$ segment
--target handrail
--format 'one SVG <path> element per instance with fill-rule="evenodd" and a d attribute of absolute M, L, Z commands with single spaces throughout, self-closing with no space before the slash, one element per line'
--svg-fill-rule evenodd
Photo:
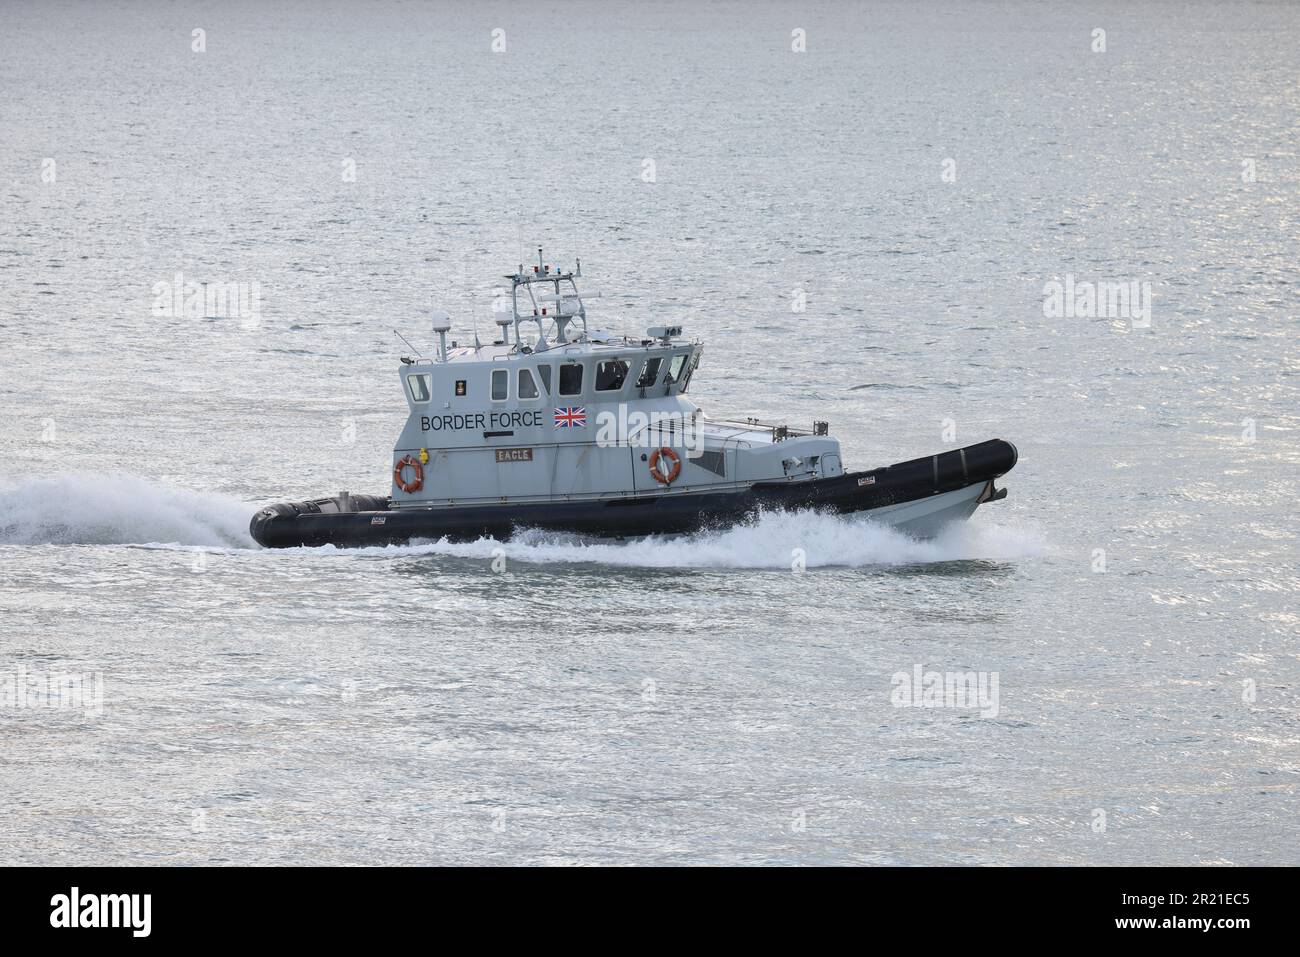
<path fill-rule="evenodd" d="M 679 424 L 683 429 L 688 425 L 694 427 L 700 415 L 698 410 L 691 413 L 689 417 L 676 412 L 666 410 L 659 413 L 660 418 L 654 419 L 655 413 L 650 413 L 650 420 L 634 429 L 629 430 L 625 438 L 631 445 L 635 437 L 639 436 L 644 432 L 655 431 L 675 433 Z M 665 429 L 665 424 L 670 427 Z"/>
<path fill-rule="evenodd" d="M 779 442 L 785 439 L 795 437 L 823 436 L 828 434 L 828 426 L 826 422 L 814 421 L 813 427 L 811 431 L 795 428 L 785 424 L 765 423 L 756 418 L 748 418 L 744 421 L 706 418 L 704 423 L 712 425 L 729 426 L 747 429 L 753 431 L 766 431 L 771 434 L 773 442 Z"/>

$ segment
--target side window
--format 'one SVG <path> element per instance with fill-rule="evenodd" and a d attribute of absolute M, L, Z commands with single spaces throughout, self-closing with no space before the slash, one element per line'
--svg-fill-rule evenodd
<path fill-rule="evenodd" d="M 678 382 L 685 362 L 688 357 L 689 353 L 683 353 L 674 356 L 670 362 L 669 375 L 673 382 Z"/>
<path fill-rule="evenodd" d="M 492 371 L 491 380 L 491 399 L 494 401 L 502 401 L 508 398 L 508 370 L 504 369 L 497 369 Z"/>
<path fill-rule="evenodd" d="M 517 398 L 521 400 L 530 399 L 534 399 L 538 397 L 538 391 L 534 379 L 529 369 L 521 368 L 518 373 Z"/>
<path fill-rule="evenodd" d="M 406 381 L 411 397 L 414 402 L 427 402 L 430 397 L 430 383 L 431 377 L 428 375 L 418 375 L 415 374 L 407 376 Z"/>
<path fill-rule="evenodd" d="M 626 361 L 615 359 L 597 363 L 595 387 L 596 391 L 613 391 L 621 389 L 626 378 L 629 366 Z"/>
<path fill-rule="evenodd" d="M 685 377 L 682 382 L 679 391 L 684 392 L 686 391 L 695 370 L 698 367 L 701 353 L 696 351 L 686 371 Z"/>
<path fill-rule="evenodd" d="M 581 394 L 582 390 L 583 366 L 577 363 L 567 363 L 560 366 L 559 379 L 559 394 L 563 396 L 569 396 Z"/>
<path fill-rule="evenodd" d="M 637 381 L 637 386 L 643 388 L 650 387 L 654 385 L 658 377 L 663 360 L 662 356 L 654 356 L 645 361 Z"/>
<path fill-rule="evenodd" d="M 541 380 L 543 390 L 549 395 L 552 391 L 552 366 L 549 364 L 541 364 L 536 368 Z"/>

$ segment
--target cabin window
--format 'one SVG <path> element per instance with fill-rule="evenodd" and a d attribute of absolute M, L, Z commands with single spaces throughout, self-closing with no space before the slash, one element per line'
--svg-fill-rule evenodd
<path fill-rule="evenodd" d="M 670 362 L 669 373 L 672 382 L 678 382 L 680 378 L 682 369 L 690 353 L 683 353 L 674 356 Z"/>
<path fill-rule="evenodd" d="M 552 390 L 552 366 L 549 364 L 542 364 L 537 367 L 537 371 L 540 377 L 542 388 L 549 396 Z"/>
<path fill-rule="evenodd" d="M 538 398 L 538 390 L 530 370 L 523 368 L 518 371 L 517 398 L 521 400 Z"/>
<path fill-rule="evenodd" d="M 689 458 L 690 462 L 721 477 L 726 478 L 725 461 L 725 453 L 721 450 L 703 450 L 698 456 Z"/>
<path fill-rule="evenodd" d="M 697 351 L 693 356 L 686 370 L 685 376 L 681 384 L 679 391 L 685 393 L 695 370 L 698 367 L 701 353 Z"/>
<path fill-rule="evenodd" d="M 576 363 L 567 363 L 560 366 L 559 379 L 559 393 L 563 396 L 579 395 L 582 391 L 583 365 Z"/>
<path fill-rule="evenodd" d="M 596 391 L 615 391 L 621 389 L 625 381 L 629 366 L 625 360 L 614 359 L 597 363 L 596 381 L 595 386 Z"/>
<path fill-rule="evenodd" d="M 658 377 L 659 372 L 663 362 L 663 356 L 655 356 L 645 360 L 636 385 L 641 388 L 646 388 L 654 385 Z"/>
<path fill-rule="evenodd" d="M 491 381 L 491 399 L 494 401 L 502 401 L 508 399 L 508 370 L 504 369 L 492 370 Z"/>
<path fill-rule="evenodd" d="M 431 375 L 409 375 L 406 379 L 407 384 L 411 397 L 414 402 L 427 402 L 430 397 L 430 385 Z"/>

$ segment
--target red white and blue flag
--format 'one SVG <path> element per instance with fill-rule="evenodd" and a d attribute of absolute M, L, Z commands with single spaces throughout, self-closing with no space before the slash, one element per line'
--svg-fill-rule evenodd
<path fill-rule="evenodd" d="M 586 410 L 582 407 L 561 407 L 554 410 L 554 428 L 558 428 L 586 427 Z"/>

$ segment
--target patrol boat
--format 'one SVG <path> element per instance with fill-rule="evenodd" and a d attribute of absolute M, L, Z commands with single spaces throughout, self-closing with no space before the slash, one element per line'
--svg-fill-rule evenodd
<path fill-rule="evenodd" d="M 539 248 L 537 265 L 508 275 L 510 294 L 494 317 L 501 333 L 492 345 L 447 346 L 450 318 L 440 313 L 432 324 L 438 340 L 436 357 L 402 356 L 398 373 L 409 414 L 392 453 L 392 485 L 387 495 L 348 494 L 264 507 L 251 519 L 251 536 L 264 546 L 365 546 L 441 539 L 504 538 L 525 527 L 622 537 L 677 533 L 734 524 L 764 509 L 814 509 L 842 513 L 860 512 L 917 537 L 930 537 L 946 523 L 969 518 L 978 505 L 1006 497 L 994 481 L 1014 467 L 1018 454 L 1013 444 L 998 439 L 868 471 L 846 471 L 826 422 L 813 422 L 807 432 L 787 425 L 708 418 L 686 395 L 703 353 L 702 342 L 684 340 L 680 326 L 652 326 L 640 340 L 588 328 L 584 296 L 579 292 L 580 260 L 570 272 L 546 264 Z"/>

